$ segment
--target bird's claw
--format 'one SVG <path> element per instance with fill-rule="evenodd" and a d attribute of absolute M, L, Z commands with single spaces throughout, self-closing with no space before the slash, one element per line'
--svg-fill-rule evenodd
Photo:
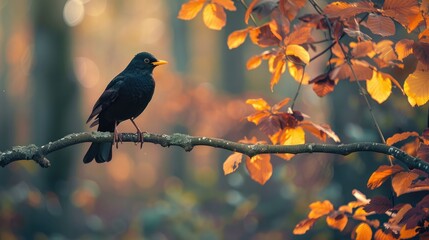
<path fill-rule="evenodd" d="M 144 142 L 144 134 L 147 132 L 143 132 L 139 131 L 135 134 L 137 134 L 137 139 L 136 143 L 139 142 L 140 144 L 140 148 L 141 150 Z"/>
<path fill-rule="evenodd" d="M 123 137 L 122 133 L 116 133 L 115 137 L 115 141 L 116 149 L 118 149 L 118 143 L 120 142 L 122 145 L 123 141 Z"/>

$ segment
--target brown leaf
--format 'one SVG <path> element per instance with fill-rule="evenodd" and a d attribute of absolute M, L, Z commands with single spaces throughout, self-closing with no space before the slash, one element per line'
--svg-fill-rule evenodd
<path fill-rule="evenodd" d="M 331 17 L 340 17 L 346 19 L 365 12 L 373 12 L 376 10 L 373 6 L 373 3 L 369 2 L 360 1 L 358 2 L 350 3 L 337 1 L 330 4 L 325 7 L 324 12 L 324 13 L 329 15 Z"/>
<path fill-rule="evenodd" d="M 391 137 L 390 137 L 386 140 L 386 144 L 390 146 L 394 145 L 394 144 L 399 142 L 405 140 L 410 137 L 417 137 L 420 135 L 416 132 L 404 132 L 395 134 Z"/>
<path fill-rule="evenodd" d="M 401 61 L 406 57 L 413 53 L 413 48 L 414 40 L 408 39 L 402 39 L 398 41 L 395 46 L 395 50 L 398 56 L 398 60 L 402 60 Z"/>
<path fill-rule="evenodd" d="M 258 55 L 252 57 L 247 61 L 246 66 L 246 68 L 249 70 L 254 69 L 258 67 L 259 67 L 262 62 L 262 56 Z"/>
<path fill-rule="evenodd" d="M 314 223 L 318 220 L 316 219 L 304 219 L 296 225 L 293 231 L 293 234 L 297 235 L 301 235 L 304 234 L 314 226 Z"/>
<path fill-rule="evenodd" d="M 332 211 L 334 210 L 334 208 L 331 202 L 327 200 L 325 200 L 322 202 L 319 201 L 311 203 L 309 206 L 311 210 L 309 214 L 308 213 L 308 218 L 316 219 L 328 214 Z"/>
<path fill-rule="evenodd" d="M 309 25 L 299 25 L 294 28 L 294 29 L 286 38 L 284 41 L 284 44 L 287 45 L 292 44 L 301 45 L 309 42 L 309 39 L 312 39 L 311 32 L 313 28 Z"/>
<path fill-rule="evenodd" d="M 328 136 L 336 142 L 340 142 L 340 139 L 330 127 L 329 125 L 323 124 L 325 125 L 320 125 L 312 122 L 310 121 L 301 121 L 299 125 L 311 133 L 318 138 L 323 141 L 326 141 L 326 136 Z"/>
<path fill-rule="evenodd" d="M 235 152 L 229 156 L 225 161 L 223 165 L 223 170 L 225 175 L 227 175 L 236 171 L 241 163 L 243 155 L 242 153 Z"/>
<path fill-rule="evenodd" d="M 368 205 L 364 206 L 364 210 L 367 212 L 375 212 L 378 214 L 384 214 L 385 212 L 393 207 L 392 205 L 392 201 L 391 201 L 387 198 L 384 196 L 377 196 L 372 198 L 371 198 L 370 202 Z"/>
<path fill-rule="evenodd" d="M 280 40 L 273 34 L 269 25 L 269 23 L 267 23 L 259 27 L 253 28 L 249 31 L 249 36 L 253 43 L 261 47 L 277 46 L 280 42 Z"/>
<path fill-rule="evenodd" d="M 190 0 L 189 2 L 182 4 L 181 9 L 179 12 L 178 17 L 180 19 L 185 20 L 189 20 L 194 18 L 201 10 L 206 1 L 204 0 Z"/>
<path fill-rule="evenodd" d="M 204 7 L 203 15 L 203 19 L 206 26 L 211 29 L 215 30 L 219 30 L 223 28 L 225 26 L 226 22 L 226 14 L 223 7 L 217 4 L 212 3 L 208 4 Z"/>
<path fill-rule="evenodd" d="M 359 42 L 354 42 L 350 43 L 350 47 L 352 48 L 352 55 L 357 58 L 362 57 L 364 57 L 374 52 L 375 48 L 374 47 L 374 43 L 371 41 L 363 41 Z"/>
<path fill-rule="evenodd" d="M 270 178 L 272 174 L 272 166 L 270 160 L 270 155 L 268 154 L 260 154 L 258 155 L 251 157 L 253 158 L 246 157 L 246 166 L 251 178 L 252 179 L 262 185 L 264 185 Z"/>
<path fill-rule="evenodd" d="M 299 10 L 304 7 L 307 1 L 308 0 L 280 0 L 278 5 L 281 12 L 284 16 L 286 16 L 289 20 L 293 20 L 296 16 Z"/>
<path fill-rule="evenodd" d="M 239 46 L 244 42 L 248 34 L 249 30 L 250 29 L 245 29 L 241 30 L 238 30 L 231 33 L 228 37 L 227 44 L 229 49 L 237 48 Z"/>
<path fill-rule="evenodd" d="M 343 213 L 337 211 L 333 211 L 327 216 L 326 220 L 328 225 L 331 227 L 340 231 L 343 231 L 346 226 L 348 221 L 348 217 Z"/>
<path fill-rule="evenodd" d="M 392 186 L 397 196 L 399 196 L 408 192 L 409 192 L 411 184 L 419 175 L 415 173 L 409 172 L 400 172 L 395 175 L 392 180 Z"/>
<path fill-rule="evenodd" d="M 343 64 L 336 67 L 330 74 L 330 78 L 336 80 L 334 79 L 342 80 L 349 79 L 350 81 L 361 80 L 359 81 L 371 79 L 373 72 L 373 71 L 368 63 L 362 60 L 352 60 L 351 59 L 353 71 L 351 70 L 350 66 L 347 64 Z M 357 79 L 356 80 L 353 70 L 356 75 Z"/>
<path fill-rule="evenodd" d="M 373 189 L 377 188 L 383 184 L 385 180 L 391 176 L 401 171 L 404 171 L 402 167 L 398 165 L 388 166 L 386 165 L 382 165 L 371 175 L 368 181 L 367 186 L 369 189 Z"/>
<path fill-rule="evenodd" d="M 236 9 L 236 8 L 233 1 L 231 0 L 212 0 L 212 3 L 215 3 L 230 11 L 235 11 Z"/>
<path fill-rule="evenodd" d="M 321 97 L 325 96 L 333 91 L 335 87 L 336 83 L 331 79 L 330 78 L 328 73 L 323 73 L 325 74 L 322 74 L 309 81 L 310 84 L 313 83 L 313 91 L 320 97 Z"/>
<path fill-rule="evenodd" d="M 419 14 L 419 8 L 417 0 L 385 0 L 383 6 L 383 15 L 390 17 L 391 17 L 398 22 L 404 26 L 407 27 L 410 22 L 410 18 L 411 19 L 415 17 L 415 15 Z"/>
<path fill-rule="evenodd" d="M 372 13 L 370 13 L 366 22 L 365 26 L 370 29 L 372 33 L 380 35 L 384 37 L 389 36 L 391 36 L 395 34 L 395 25 L 391 18 Z"/>
<path fill-rule="evenodd" d="M 271 31 L 279 40 L 283 40 L 290 30 L 290 24 L 289 20 L 282 15 L 281 15 L 279 11 L 274 11 L 271 15 L 272 20 L 269 22 L 269 26 L 271 30 Z"/>
<path fill-rule="evenodd" d="M 353 239 L 358 240 L 367 240 L 372 239 L 372 230 L 370 226 L 368 224 L 364 223 L 360 223 L 354 230 L 352 237 Z"/>
<path fill-rule="evenodd" d="M 419 42 L 414 42 L 413 47 L 413 52 L 417 59 L 426 66 L 429 66 L 429 43 L 421 42 L 421 41 Z"/>

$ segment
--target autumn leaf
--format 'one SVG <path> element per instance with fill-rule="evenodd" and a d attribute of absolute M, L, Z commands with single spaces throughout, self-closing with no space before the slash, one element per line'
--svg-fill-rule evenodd
<path fill-rule="evenodd" d="M 296 57 L 305 65 L 307 65 L 308 64 L 310 60 L 310 56 L 308 52 L 302 46 L 293 44 L 292 45 L 288 45 L 285 52 L 286 56 L 290 56 L 291 55 Z"/>
<path fill-rule="evenodd" d="M 414 41 L 410 39 L 402 39 L 398 41 L 395 46 L 395 50 L 398 56 L 398 60 L 402 60 L 401 61 L 406 57 L 413 53 L 413 47 Z"/>
<path fill-rule="evenodd" d="M 246 166 L 251 178 L 252 179 L 257 182 L 263 185 L 269 180 L 272 174 L 272 166 L 270 160 L 270 155 L 268 154 L 261 154 L 254 156 L 251 158 L 246 157 Z"/>
<path fill-rule="evenodd" d="M 299 10 L 304 7 L 307 1 L 308 0 L 279 0 L 279 1 L 278 5 L 280 10 L 283 15 L 284 16 L 288 18 L 286 19 L 292 20 L 295 18 Z"/>
<path fill-rule="evenodd" d="M 275 112 L 280 110 L 283 107 L 289 103 L 291 99 L 290 98 L 286 98 L 277 103 L 272 106 L 272 110 Z"/>
<path fill-rule="evenodd" d="M 327 216 L 326 220 L 328 225 L 331 227 L 340 231 L 343 231 L 346 226 L 348 221 L 348 217 L 343 213 L 337 211 L 333 211 Z"/>
<path fill-rule="evenodd" d="M 402 166 L 396 165 L 391 166 L 383 165 L 378 168 L 370 177 L 368 181 L 367 186 L 369 189 L 373 189 L 377 188 L 383 184 L 386 179 L 395 174 L 403 170 Z"/>
<path fill-rule="evenodd" d="M 248 21 L 256 4 L 258 4 L 260 0 L 253 0 L 248 6 L 246 11 L 245 13 L 244 20 L 247 25 L 248 23 Z"/>
<path fill-rule="evenodd" d="M 390 96 L 392 87 L 392 83 L 391 80 L 380 72 L 373 71 L 373 75 L 371 79 L 366 82 L 367 84 L 367 90 L 370 96 L 380 104 L 384 102 Z"/>
<path fill-rule="evenodd" d="M 328 73 L 323 73 L 325 74 L 322 74 L 309 81 L 310 84 L 313 84 L 312 90 L 320 97 L 326 96 L 328 94 L 334 91 L 334 90 L 336 83 L 335 81 L 330 78 Z"/>
<path fill-rule="evenodd" d="M 248 104 L 252 105 L 253 108 L 258 111 L 269 110 L 270 110 L 270 106 L 269 105 L 264 99 L 260 98 L 256 99 L 250 99 L 246 100 L 246 104 Z"/>
<path fill-rule="evenodd" d="M 319 218 L 330 213 L 330 212 L 334 210 L 334 208 L 331 202 L 327 200 L 325 200 L 322 202 L 319 201 L 311 203 L 309 206 L 311 210 L 309 214 L 308 213 L 308 218 L 315 219 Z"/>
<path fill-rule="evenodd" d="M 351 41 L 350 46 L 352 49 L 352 55 L 357 58 L 366 56 L 374 53 L 375 48 L 374 47 L 374 43 L 371 41 L 362 41 L 360 42 L 352 42 Z"/>
<path fill-rule="evenodd" d="M 397 240 L 397 238 L 393 236 L 391 232 L 386 232 L 388 233 L 383 232 L 383 230 L 382 229 L 378 229 L 375 233 L 374 236 L 374 240 Z"/>
<path fill-rule="evenodd" d="M 232 154 L 226 159 L 226 160 L 223 165 L 224 174 L 227 175 L 236 171 L 241 163 L 243 155 L 244 154 L 236 152 Z"/>
<path fill-rule="evenodd" d="M 401 173 L 397 173 L 392 179 L 392 186 L 397 196 L 399 196 L 408 192 L 409 192 L 410 188 L 411 185 L 414 180 L 419 177 L 419 175 L 415 173 L 409 172 L 399 172 Z"/>
<path fill-rule="evenodd" d="M 370 13 L 366 22 L 365 26 L 370 29 L 372 33 L 380 35 L 384 37 L 394 35 L 395 33 L 395 25 L 391 18 L 372 13 Z"/>
<path fill-rule="evenodd" d="M 299 123 L 299 125 L 323 141 L 326 141 L 326 136 L 328 136 L 336 142 L 340 142 L 340 139 L 330 127 L 329 125 L 321 125 L 314 123 L 313 122 L 304 120 Z"/>
<path fill-rule="evenodd" d="M 309 39 L 313 39 L 312 38 L 311 32 L 313 28 L 308 24 L 304 25 L 300 25 L 296 26 L 292 32 L 285 38 L 284 43 L 286 45 L 300 45 L 305 44 L 309 42 Z"/>
<path fill-rule="evenodd" d="M 279 82 L 281 75 L 284 70 L 285 62 L 283 60 L 279 60 L 281 61 L 278 61 L 273 74 L 270 81 L 270 85 L 271 91 L 273 91 L 273 87 Z"/>
<path fill-rule="evenodd" d="M 383 196 L 378 196 L 371 198 L 370 203 L 363 207 L 366 212 L 375 212 L 379 214 L 383 214 L 387 211 L 393 207 L 392 204 L 391 200 Z"/>
<path fill-rule="evenodd" d="M 393 42 L 389 40 L 383 40 L 378 42 L 375 46 L 375 51 L 377 55 L 374 59 L 374 60 L 378 65 L 381 68 L 388 67 L 392 65 L 395 65 L 395 60 L 397 60 L 397 57 L 393 48 Z"/>
<path fill-rule="evenodd" d="M 398 22 L 404 26 L 407 27 L 410 22 L 410 19 L 414 18 L 418 13 L 419 15 L 419 8 L 417 0 L 385 0 L 383 6 L 383 15 L 390 17 L 391 17 Z"/>
<path fill-rule="evenodd" d="M 231 0 L 212 0 L 212 3 L 215 3 L 230 11 L 235 11 L 236 9 L 236 8 L 233 1 Z"/>
<path fill-rule="evenodd" d="M 365 240 L 372 239 L 372 230 L 370 226 L 366 223 L 360 223 L 355 229 L 353 233 L 354 233 L 352 237 L 353 239 L 358 240 Z"/>
<path fill-rule="evenodd" d="M 400 235 L 400 239 L 410 239 L 416 236 L 416 235 L 420 233 L 417 231 L 419 227 L 415 227 L 410 229 L 407 229 L 406 225 L 403 225 L 400 231 L 399 237 Z"/>
<path fill-rule="evenodd" d="M 242 44 L 245 40 L 248 34 L 249 30 L 250 29 L 244 29 L 242 30 L 238 30 L 231 33 L 228 37 L 227 44 L 230 50 L 231 49 L 236 48 Z"/>
<path fill-rule="evenodd" d="M 392 146 L 394 144 L 404 140 L 410 137 L 417 137 L 420 135 L 416 132 L 402 132 L 404 133 L 399 133 L 395 134 L 391 137 L 390 137 L 386 140 L 386 144 L 390 146 Z"/>
<path fill-rule="evenodd" d="M 254 44 L 259 46 L 262 47 L 277 46 L 280 42 L 280 41 L 272 32 L 270 27 L 268 23 L 265 24 L 259 27 L 256 27 L 252 28 L 249 32 L 249 36 L 251 40 Z"/>
<path fill-rule="evenodd" d="M 365 12 L 373 12 L 376 10 L 373 6 L 373 3 L 361 1 L 353 3 L 350 3 L 337 1 L 330 4 L 325 7 L 324 12 L 325 13 L 329 15 L 331 17 L 339 17 L 344 18 L 346 19 Z"/>
<path fill-rule="evenodd" d="M 414 42 L 413 47 L 413 52 L 416 58 L 427 67 L 429 66 L 429 43 L 428 43 L 421 41 L 417 41 L 419 42 Z"/>
<path fill-rule="evenodd" d="M 336 79 L 341 80 L 349 79 L 350 81 L 361 80 L 367 80 L 371 79 L 373 72 L 373 70 L 371 70 L 370 65 L 366 61 L 353 59 L 351 60 L 353 71 L 351 69 L 349 65 L 345 63 L 342 64 L 336 67 L 330 74 L 330 78 L 336 80 Z M 356 74 L 356 79 L 355 77 Z"/>
<path fill-rule="evenodd" d="M 190 0 L 189 2 L 182 4 L 181 9 L 179 12 L 178 17 L 179 19 L 186 20 L 190 20 L 194 18 L 201 10 L 206 1 L 204 0 Z"/>
<path fill-rule="evenodd" d="M 301 235 L 304 234 L 314 226 L 314 224 L 317 220 L 318 219 L 313 219 L 309 218 L 311 219 L 305 219 L 298 223 L 295 227 L 293 231 L 293 234 L 297 235 Z"/>
<path fill-rule="evenodd" d="M 408 76 L 404 83 L 404 91 L 408 98 L 410 104 L 413 106 L 417 105 L 418 106 L 424 105 L 429 99 L 429 72 L 422 71 L 416 70 L 416 71 Z"/>
<path fill-rule="evenodd" d="M 252 57 L 247 61 L 246 66 L 246 68 L 249 70 L 254 69 L 258 67 L 259 67 L 262 62 L 262 56 L 258 55 Z"/>
<path fill-rule="evenodd" d="M 224 8 L 219 5 L 214 3 L 209 3 L 211 4 L 207 4 L 204 8 L 203 15 L 203 19 L 206 26 L 211 29 L 215 30 L 219 30 L 223 28 L 225 26 L 226 22 L 226 14 L 224 10 Z"/>
<path fill-rule="evenodd" d="M 295 128 L 284 128 L 281 132 L 279 137 L 279 141 L 281 145 L 291 145 L 304 144 L 305 142 L 305 133 L 302 127 L 297 127 Z M 279 156 L 287 160 L 289 160 L 295 155 L 293 154 L 279 154 Z"/>

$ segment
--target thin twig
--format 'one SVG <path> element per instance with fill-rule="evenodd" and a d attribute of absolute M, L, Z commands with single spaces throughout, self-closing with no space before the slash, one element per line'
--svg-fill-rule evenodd
<path fill-rule="evenodd" d="M 256 21 L 253 15 L 251 14 L 250 13 L 250 17 L 255 26 L 258 26 Z M 241 4 L 245 7 L 246 10 L 248 10 L 248 6 L 244 0 L 240 0 Z"/>

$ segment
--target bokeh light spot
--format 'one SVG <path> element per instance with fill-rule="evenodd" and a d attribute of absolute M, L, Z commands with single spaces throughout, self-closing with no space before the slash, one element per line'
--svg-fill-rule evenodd
<path fill-rule="evenodd" d="M 153 44 L 158 43 L 165 31 L 165 24 L 160 20 L 156 18 L 147 18 L 143 20 L 141 28 L 143 30 L 141 31 L 142 37 L 142 42 L 145 44 Z"/>
<path fill-rule="evenodd" d="M 74 62 L 76 75 L 78 80 L 83 87 L 87 88 L 91 88 L 95 86 L 99 80 L 100 78 L 100 72 L 98 67 L 96 63 L 90 59 L 85 57 L 77 57 Z"/>
<path fill-rule="evenodd" d="M 77 25 L 83 20 L 85 11 L 84 6 L 82 2 L 78 0 L 68 0 L 65 5 L 63 11 L 63 17 L 67 25 L 71 26 L 72 27 Z"/>

